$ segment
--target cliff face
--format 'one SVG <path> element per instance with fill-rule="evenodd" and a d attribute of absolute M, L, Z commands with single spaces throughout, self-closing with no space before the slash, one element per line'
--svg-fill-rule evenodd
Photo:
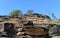
<path fill-rule="evenodd" d="M 38 14 L 32 14 L 30 15 L 26 14 L 23 16 L 16 16 L 18 17 L 14 16 L 15 17 L 7 16 L 3 16 L 5 17 L 1 16 L 0 19 L 0 28 L 1 26 L 0 30 L 1 32 L 5 31 L 3 32 L 8 32 L 9 35 L 10 33 L 10 32 L 6 30 L 12 29 L 10 31 L 13 31 L 14 30 L 16 35 L 21 35 L 25 34 L 32 35 L 47 35 L 48 33 L 48 28 L 47 30 L 48 24 L 50 21 L 50 17 L 46 15 Z M 12 27 L 13 27 L 14 28 L 12 28 Z"/>
<path fill-rule="evenodd" d="M 11 16 L 2 16 L 0 17 L 0 26 L 1 28 L 0 28 L 0 32 L 3 32 L 4 31 L 4 32 L 8 32 L 8 34 L 10 34 L 10 32 L 6 31 L 12 28 L 13 30 L 16 31 L 15 34 L 20 33 L 21 32 L 23 35 L 25 33 L 29 35 L 47 35 L 48 33 L 47 29 L 43 29 L 46 28 L 48 25 L 47 23 L 49 23 L 50 22 L 50 17 L 49 16 L 43 15 L 42 14 L 31 14 L 31 15 L 25 14 L 24 16 L 21 17 L 21 16 L 18 16 L 16 17 L 16 16 L 12 17 Z M 21 30 L 17 31 L 16 30 L 18 30 L 18 29 L 22 28 Z M 28 28 L 30 28 L 28 29 Z M 23 30 L 21 31 L 21 30 Z M 12 27 L 13 27 L 13 28 Z M 12 30 L 11 30 L 12 31 Z M 25 30 L 25 31 L 24 31 Z M 19 34 L 20 35 L 20 34 Z"/>
<path fill-rule="evenodd" d="M 36 24 L 41 24 L 45 23 L 45 24 L 50 22 L 50 17 L 46 15 L 38 14 L 27 15 L 25 14 L 24 16 L 26 20 L 30 21 L 34 21 L 32 22 Z"/>

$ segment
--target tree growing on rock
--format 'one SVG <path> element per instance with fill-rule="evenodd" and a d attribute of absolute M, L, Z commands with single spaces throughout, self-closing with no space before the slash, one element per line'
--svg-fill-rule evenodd
<path fill-rule="evenodd" d="M 33 11 L 34 10 L 27 10 L 27 14 L 31 15 Z"/>
<path fill-rule="evenodd" d="M 22 15 L 21 11 L 19 10 L 14 10 L 8 15 L 13 16 L 17 16 Z"/>

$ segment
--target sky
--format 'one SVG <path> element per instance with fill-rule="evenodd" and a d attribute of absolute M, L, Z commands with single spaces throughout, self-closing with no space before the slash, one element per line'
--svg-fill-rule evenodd
<path fill-rule="evenodd" d="M 7 15 L 13 10 L 21 10 L 24 15 L 27 11 L 28 10 L 33 10 L 35 14 L 36 13 L 43 14 L 50 16 L 51 17 L 53 16 L 51 15 L 53 12 L 57 19 L 59 19 L 60 17 L 60 0 L 0 0 L 0 15 Z"/>

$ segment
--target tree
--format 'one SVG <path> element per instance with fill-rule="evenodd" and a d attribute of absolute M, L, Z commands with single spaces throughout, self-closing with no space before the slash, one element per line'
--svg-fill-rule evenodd
<path fill-rule="evenodd" d="M 13 16 L 17 16 L 22 15 L 21 11 L 19 10 L 14 10 L 8 15 Z"/>
<path fill-rule="evenodd" d="M 52 18 L 57 20 L 56 15 L 55 17 L 54 13 L 52 13 Z"/>
<path fill-rule="evenodd" d="M 27 14 L 31 15 L 33 11 L 34 10 L 27 10 Z"/>

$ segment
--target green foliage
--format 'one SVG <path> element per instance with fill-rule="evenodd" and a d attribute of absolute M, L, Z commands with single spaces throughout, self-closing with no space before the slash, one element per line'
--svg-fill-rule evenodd
<path fill-rule="evenodd" d="M 22 13 L 21 12 L 20 10 L 14 10 L 8 15 L 13 16 L 17 16 Z"/>
<path fill-rule="evenodd" d="M 32 14 L 33 10 L 27 10 L 27 14 L 30 14 L 28 15 Z"/>
<path fill-rule="evenodd" d="M 56 15 L 55 17 L 54 13 L 52 13 L 52 18 L 57 20 Z"/>

